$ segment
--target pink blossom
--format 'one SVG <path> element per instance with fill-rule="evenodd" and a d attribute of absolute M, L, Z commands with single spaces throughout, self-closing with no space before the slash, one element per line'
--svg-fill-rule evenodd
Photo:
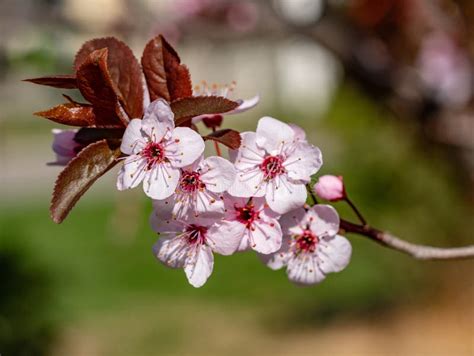
<path fill-rule="evenodd" d="M 202 157 L 191 165 L 182 169 L 181 177 L 174 194 L 166 200 L 154 200 L 154 206 L 157 210 L 161 210 L 166 206 L 172 206 L 172 213 L 175 218 L 184 219 L 192 215 L 197 216 L 201 214 L 224 214 L 224 204 L 222 194 L 225 191 L 231 186 L 235 179 L 235 170 L 232 164 L 226 159 L 219 157 L 209 157 L 205 159 Z"/>
<path fill-rule="evenodd" d="M 145 194 L 154 199 L 166 199 L 174 193 L 179 182 L 181 174 L 180 168 L 190 165 L 201 156 L 204 150 L 204 142 L 200 135 L 186 127 L 174 127 L 174 115 L 169 105 L 166 101 L 160 99 L 151 103 L 147 108 L 142 120 L 138 119 L 131 120 L 124 134 L 121 146 L 121 151 L 128 156 L 125 160 L 117 181 L 117 189 L 122 190 L 137 187 L 142 181 Z"/>
<path fill-rule="evenodd" d="M 307 211 L 302 207 L 285 215 L 280 220 L 282 227 L 284 238 L 281 249 L 272 255 L 261 257 L 271 269 L 279 269 L 286 266 L 289 279 L 298 284 L 306 285 L 320 283 L 329 273 L 342 271 L 349 263 L 352 251 L 351 245 L 347 239 L 337 234 L 339 229 L 339 217 L 335 209 L 328 205 L 315 205 Z"/>
<path fill-rule="evenodd" d="M 258 95 L 246 100 L 242 99 L 235 100 L 231 98 L 236 85 L 235 81 L 230 85 L 219 86 L 215 84 L 210 87 L 204 80 L 201 86 L 196 86 L 193 93 L 193 96 L 216 96 L 230 99 L 239 103 L 239 106 L 233 110 L 225 113 L 225 115 L 231 115 L 241 113 L 251 109 L 257 105 L 260 99 Z M 210 128 L 215 128 L 220 126 L 224 116 L 220 114 L 215 115 L 201 115 L 193 118 L 192 121 L 194 124 L 203 121 L 206 126 Z"/>
<path fill-rule="evenodd" d="M 317 195 L 323 199 L 334 202 L 335 201 L 341 200 L 345 198 L 346 194 L 342 176 L 324 175 L 319 178 L 317 183 L 314 186 L 314 190 Z"/>
<path fill-rule="evenodd" d="M 48 164 L 51 165 L 59 165 L 64 166 L 68 164 L 70 160 L 76 156 L 82 146 L 74 140 L 77 130 L 69 130 L 53 129 L 52 132 L 54 136 L 53 141 L 52 148 L 56 155 L 56 161 Z"/>
<path fill-rule="evenodd" d="M 225 207 L 225 216 L 217 225 L 216 231 L 223 235 L 240 240 L 239 251 L 247 250 L 250 248 L 260 253 L 267 254 L 277 251 L 281 247 L 282 235 L 280 225 L 277 219 L 279 216 L 269 209 L 263 198 L 236 198 L 232 197 L 227 194 L 224 199 Z"/>
<path fill-rule="evenodd" d="M 305 184 L 309 183 L 311 176 L 317 172 L 322 164 L 322 158 L 320 150 L 306 141 L 300 134 L 296 135 L 294 130 L 289 125 L 270 117 L 265 117 L 259 120 L 256 133 L 250 132 L 241 133 L 242 143 L 238 152 L 231 152 L 237 172 L 236 180 L 229 190 L 230 194 L 237 197 L 265 197 L 267 203 L 271 209 L 278 213 L 285 213 L 301 206 L 305 203 L 307 196 Z"/>
<path fill-rule="evenodd" d="M 225 255 L 229 255 L 235 252 L 241 240 L 237 236 L 229 234 L 224 234 L 216 228 L 215 220 L 211 219 L 190 217 L 188 220 L 173 219 L 170 211 L 155 210 L 151 216 L 150 220 L 152 228 L 160 234 L 160 238 L 153 247 L 154 254 L 161 262 L 170 267 L 175 268 L 184 268 L 186 276 L 190 284 L 197 288 L 202 286 L 207 280 L 212 273 L 214 262 L 213 252 Z"/>

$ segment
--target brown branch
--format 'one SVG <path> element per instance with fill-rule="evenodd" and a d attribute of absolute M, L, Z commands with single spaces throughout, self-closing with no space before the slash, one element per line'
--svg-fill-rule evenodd
<path fill-rule="evenodd" d="M 443 248 L 414 244 L 401 239 L 391 234 L 366 225 L 358 225 L 341 219 L 341 227 L 344 231 L 365 236 L 382 245 L 409 255 L 420 260 L 437 260 L 460 259 L 474 258 L 474 245 L 462 247 L 448 248 Z"/>

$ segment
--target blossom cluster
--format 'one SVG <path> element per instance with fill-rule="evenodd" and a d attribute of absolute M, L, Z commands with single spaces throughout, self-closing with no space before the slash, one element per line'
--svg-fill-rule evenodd
<path fill-rule="evenodd" d="M 255 250 L 271 268 L 280 268 L 286 265 L 289 278 L 296 283 L 311 284 L 322 281 L 327 273 L 340 271 L 348 264 L 351 253 L 351 246 L 345 238 L 338 235 L 339 219 L 337 212 L 329 205 L 316 205 L 311 208 L 305 207 L 307 196 L 306 186 L 322 164 L 321 150 L 307 142 L 303 129 L 266 116 L 259 120 L 256 132 L 241 132 L 242 142 L 240 148 L 229 152 L 230 160 L 217 156 L 203 157 L 205 144 L 201 136 L 190 128 L 174 126 L 174 115 L 167 101 L 159 99 L 150 104 L 146 110 L 143 119 L 133 119 L 126 128 L 120 149 L 126 156 L 118 177 L 117 186 L 119 190 L 134 188 L 141 184 L 146 195 L 153 200 L 153 212 L 150 219 L 152 227 L 160 236 L 153 250 L 156 257 L 166 265 L 175 268 L 183 268 L 190 283 L 196 287 L 202 286 L 212 273 L 214 261 L 213 254 L 230 255 L 239 251 Z"/>
<path fill-rule="evenodd" d="M 238 132 L 232 129 L 220 129 L 225 115 L 236 114 L 253 108 L 260 101 L 258 96 L 245 100 L 231 100 L 235 84 L 223 86 L 202 84 L 193 88 L 189 71 L 170 44 L 160 35 L 147 42 L 140 64 L 128 46 L 115 38 L 94 39 L 85 43 L 75 57 L 74 66 L 75 73 L 30 79 L 33 83 L 65 89 L 78 89 L 89 103 L 81 103 L 64 94 L 68 102 L 35 114 L 58 123 L 81 128 L 70 130 L 54 130 L 53 149 L 57 157 L 53 165 L 65 165 L 56 182 L 50 209 L 53 220 L 58 223 L 64 220 L 80 197 L 94 182 L 118 163 L 122 162 L 116 185 L 119 191 L 142 186 L 144 192 L 152 201 L 151 227 L 160 236 L 153 249 L 157 259 L 169 267 L 183 268 L 189 282 L 195 287 L 201 287 L 213 273 L 214 253 L 226 255 L 252 250 L 272 269 L 286 268 L 290 281 L 304 285 L 319 283 L 331 272 L 339 272 L 348 265 L 351 255 L 351 244 L 339 232 L 339 217 L 335 209 L 328 205 L 320 204 L 312 197 L 313 206 L 307 205 L 308 191 L 328 201 L 342 200 L 346 198 L 342 177 L 322 176 L 313 188 L 310 184 L 323 163 L 321 150 L 309 143 L 303 128 L 267 116 L 259 119 L 255 132 Z M 205 155 L 205 141 L 213 141 L 217 156 Z M 222 156 L 219 144 L 229 147 L 228 160 Z M 202 124 L 213 132 L 202 136 L 198 127 Z"/>

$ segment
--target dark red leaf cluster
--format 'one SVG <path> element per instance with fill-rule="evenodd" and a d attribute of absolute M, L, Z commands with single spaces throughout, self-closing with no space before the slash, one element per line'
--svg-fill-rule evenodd
<path fill-rule="evenodd" d="M 94 39 L 85 43 L 77 53 L 74 62 L 74 74 L 45 76 L 26 80 L 32 83 L 64 89 L 78 89 L 88 103 L 78 103 L 66 96 L 67 102 L 34 114 L 61 124 L 81 127 L 74 139 L 85 146 L 60 174 L 56 182 L 51 207 L 51 216 L 56 223 L 62 222 L 82 194 L 103 174 L 114 166 L 120 154 L 119 146 L 123 132 L 131 119 L 143 117 L 145 102 L 163 99 L 169 102 L 174 113 L 176 126 L 191 126 L 191 118 L 201 115 L 225 113 L 237 107 L 239 103 L 220 97 L 205 96 L 193 97 L 191 77 L 188 69 L 181 61 L 177 53 L 161 34 L 149 41 L 144 50 L 140 63 L 126 44 L 112 37 Z M 221 130 L 203 138 L 210 140 L 214 140 L 234 149 L 240 146 L 240 135 L 234 130 Z"/>

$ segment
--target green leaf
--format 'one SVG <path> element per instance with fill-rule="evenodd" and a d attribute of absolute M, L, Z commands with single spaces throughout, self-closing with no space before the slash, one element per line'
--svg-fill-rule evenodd
<path fill-rule="evenodd" d="M 102 140 L 89 145 L 81 150 L 75 158 L 71 160 L 65 168 L 59 175 L 56 181 L 52 198 L 50 209 L 51 216 L 54 222 L 59 224 L 63 221 L 80 198 L 90 187 L 94 182 L 109 170 L 117 163 L 117 159 L 121 154 L 119 149 L 111 149 L 106 140 Z"/>

